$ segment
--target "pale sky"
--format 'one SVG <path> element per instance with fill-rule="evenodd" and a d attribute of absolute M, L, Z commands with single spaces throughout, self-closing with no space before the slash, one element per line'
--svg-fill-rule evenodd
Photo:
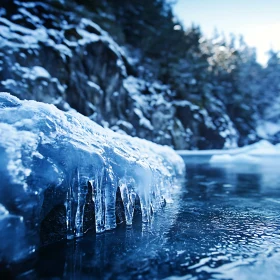
<path fill-rule="evenodd" d="M 231 33 L 238 35 L 243 34 L 245 41 L 249 46 L 257 47 L 258 61 L 263 64 L 268 60 L 265 54 L 271 47 L 275 50 L 280 50 L 280 0 L 209 0 L 178 0 L 177 4 L 174 7 L 174 12 L 186 27 L 190 26 L 193 23 L 200 25 L 202 32 L 208 37 L 212 37 L 215 27 L 219 32 L 223 32 L 227 35 Z"/>

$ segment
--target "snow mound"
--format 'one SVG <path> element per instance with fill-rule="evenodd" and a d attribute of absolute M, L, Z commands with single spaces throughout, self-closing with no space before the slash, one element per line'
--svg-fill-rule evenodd
<path fill-rule="evenodd" d="M 166 201 L 171 199 L 171 193 L 176 189 L 184 175 L 185 170 L 183 160 L 171 148 L 155 144 L 145 140 L 115 133 L 98 125 L 89 119 L 75 112 L 62 112 L 52 105 L 31 101 L 21 101 L 7 93 L 0 93 L 0 175 L 2 179 L 0 198 L 0 231 L 2 235 L 8 233 L 11 240 L 16 240 L 20 230 L 20 244 L 27 244 L 25 255 L 33 251 L 39 243 L 39 231 L 42 243 L 46 229 L 55 228 L 56 223 L 60 222 L 58 230 L 62 231 L 61 238 L 72 238 L 82 236 L 88 229 L 92 220 L 97 233 L 115 228 L 117 222 L 124 222 L 128 225 L 132 224 L 134 212 L 138 203 L 141 210 L 142 222 L 150 222 L 152 214 L 158 211 Z M 14 246 L 12 251 L 10 246 L 4 248 L 0 247 L 0 263 L 3 258 L 14 260 L 18 258 L 19 250 Z M 11 219 L 15 220 L 15 226 L 6 231 Z M 21 254 L 23 249 L 19 246 Z M 53 236 L 52 231 L 49 236 Z"/>
<path fill-rule="evenodd" d="M 224 163 L 228 162 L 235 163 L 254 163 L 259 164 L 263 162 L 262 157 L 269 156 L 280 156 L 280 144 L 274 145 L 269 142 L 265 140 L 262 140 L 254 144 L 241 148 L 225 151 L 218 151 L 212 155 L 211 159 L 210 160 L 211 163 Z"/>
<path fill-rule="evenodd" d="M 221 155 L 213 155 L 210 160 L 210 163 L 259 163 L 260 161 L 260 159 L 246 154 L 238 154 L 236 155 L 225 154 Z"/>
<path fill-rule="evenodd" d="M 275 146 L 269 142 L 265 140 L 261 140 L 260 142 L 247 146 L 245 150 L 247 150 L 249 155 L 268 155 L 272 154 L 273 155 L 280 154 L 280 149 Z"/>

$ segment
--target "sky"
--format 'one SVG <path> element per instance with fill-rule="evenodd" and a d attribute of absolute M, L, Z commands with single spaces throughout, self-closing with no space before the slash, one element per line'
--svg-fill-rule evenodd
<path fill-rule="evenodd" d="M 257 58 L 260 63 L 265 64 L 267 60 L 267 55 L 265 54 L 269 49 L 280 50 L 280 0 L 196 0 L 178 0 L 174 7 L 174 12 L 184 25 L 186 27 L 190 26 L 193 23 L 200 25 L 202 31 L 207 37 L 211 37 L 213 35 L 215 28 L 220 32 L 224 32 L 226 36 L 231 33 L 244 36 L 245 41 L 249 46 L 256 47 L 257 51 Z"/>

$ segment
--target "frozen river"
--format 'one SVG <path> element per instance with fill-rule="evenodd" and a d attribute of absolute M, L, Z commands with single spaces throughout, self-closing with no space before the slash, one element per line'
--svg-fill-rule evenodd
<path fill-rule="evenodd" d="M 265 158 L 262 163 L 209 163 L 207 156 L 197 158 L 186 156 L 185 160 L 187 164 L 187 177 L 185 186 L 175 198 L 173 204 L 169 204 L 156 216 L 151 224 L 143 226 L 140 222 L 136 222 L 132 228 L 126 228 L 120 225 L 116 230 L 97 235 L 90 233 L 83 238 L 69 242 L 60 243 L 41 249 L 38 262 L 32 270 L 23 276 L 23 279 L 41 278 L 48 279 L 60 278 L 67 279 L 205 279 L 280 279 L 280 158 Z"/>

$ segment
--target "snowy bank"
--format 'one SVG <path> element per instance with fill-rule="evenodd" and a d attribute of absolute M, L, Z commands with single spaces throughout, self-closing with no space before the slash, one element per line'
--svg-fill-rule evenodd
<path fill-rule="evenodd" d="M 258 164 L 263 162 L 263 157 L 280 157 L 280 144 L 274 145 L 269 142 L 265 140 L 261 140 L 260 142 L 240 148 L 225 150 L 211 150 L 177 151 L 178 154 L 184 157 L 205 157 L 209 158 L 210 163 L 254 163 Z"/>
<path fill-rule="evenodd" d="M 210 160 L 210 163 L 226 163 L 224 162 L 233 163 L 250 163 L 261 164 L 263 161 L 264 163 L 263 158 L 269 156 L 269 157 L 276 156 L 280 156 L 280 146 L 278 145 L 273 145 L 267 141 L 263 140 L 259 142 L 242 148 L 231 150 L 233 151 L 223 151 L 223 153 L 213 155 Z"/>
<path fill-rule="evenodd" d="M 94 227 L 97 233 L 115 228 L 117 223 L 124 222 L 131 226 L 135 209 L 139 206 L 143 222 L 150 222 L 152 214 L 159 210 L 163 204 L 171 198 L 170 194 L 175 190 L 184 174 L 184 162 L 171 148 L 154 144 L 145 140 L 115 133 L 98 125 L 89 119 L 75 112 L 66 113 L 58 110 L 55 106 L 34 101 L 21 101 L 7 93 L 0 93 L 0 170 L 1 180 L 0 205 L 0 240 L 11 240 L 16 242 L 0 243 L 0 260 L 16 261 L 33 252 L 40 243 L 45 244 L 65 238 L 72 238 L 81 236 L 89 229 Z"/>

